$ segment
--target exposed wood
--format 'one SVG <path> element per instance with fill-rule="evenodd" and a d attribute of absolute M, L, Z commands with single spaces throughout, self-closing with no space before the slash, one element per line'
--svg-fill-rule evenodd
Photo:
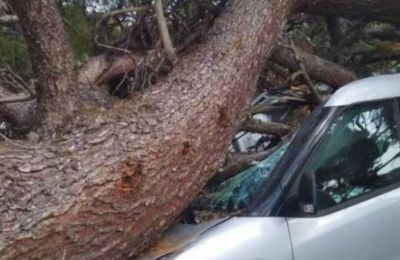
<path fill-rule="evenodd" d="M 108 81 L 115 77 L 123 75 L 124 73 L 128 73 L 135 69 L 136 66 L 140 60 L 145 58 L 144 56 L 140 56 L 132 54 L 126 54 L 118 56 L 108 58 L 104 55 L 101 55 L 90 58 L 83 68 L 81 68 L 79 72 L 78 81 L 84 84 L 93 85 L 99 85 Z"/>
<path fill-rule="evenodd" d="M 302 61 L 306 70 L 311 78 L 337 88 L 355 80 L 357 78 L 355 74 L 351 71 L 339 65 L 311 54 L 306 53 L 298 49 L 298 54 Z M 270 59 L 275 62 L 279 64 L 283 65 L 289 68 L 294 71 L 298 71 L 300 68 L 298 63 L 293 52 L 290 47 L 283 46 L 281 45 L 277 45 L 271 55 Z"/>
<path fill-rule="evenodd" d="M 222 164 L 225 152 L 235 131 L 238 117 L 254 92 L 258 75 L 262 69 L 264 61 L 278 35 L 283 29 L 291 0 L 249 1 L 233 0 L 222 15 L 217 19 L 210 33 L 193 53 L 180 59 L 175 68 L 163 82 L 146 90 L 135 98 L 124 101 L 109 110 L 83 109 L 52 139 L 43 140 L 36 149 L 26 149 L 7 143 L 0 143 L 0 255 L 5 259 L 125 259 L 138 253 L 158 236 L 182 211 Z M 39 30 L 35 25 L 38 34 L 51 31 L 52 22 L 46 21 Z M 21 1 L 16 2 L 35 6 L 39 2 L 43 4 L 44 0 Z M 35 51 L 40 53 L 47 44 L 41 42 Z M 59 40 L 50 33 L 50 42 Z M 65 100 L 59 100 L 59 107 L 65 106 Z M 32 49 L 35 58 L 41 57 Z"/>

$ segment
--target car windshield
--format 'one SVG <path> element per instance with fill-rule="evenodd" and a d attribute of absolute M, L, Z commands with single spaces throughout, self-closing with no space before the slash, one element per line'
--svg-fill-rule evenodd
<path fill-rule="evenodd" d="M 282 157 L 290 143 L 289 140 L 285 140 L 273 149 L 269 156 L 258 162 L 253 166 L 243 171 L 237 175 L 214 187 L 205 194 L 198 197 L 193 203 L 191 207 L 192 211 L 207 211 L 222 215 L 228 213 L 238 212 L 248 207 L 252 202 L 256 195 L 260 193 L 268 180 L 272 171 Z"/>

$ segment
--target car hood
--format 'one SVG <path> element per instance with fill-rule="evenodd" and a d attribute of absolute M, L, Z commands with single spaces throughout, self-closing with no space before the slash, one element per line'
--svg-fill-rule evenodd
<path fill-rule="evenodd" d="M 237 259 L 244 260 L 248 259 L 255 260 L 271 260 L 275 259 L 286 260 L 293 260 L 291 244 L 286 219 L 281 217 L 234 217 L 211 228 L 197 236 L 196 240 L 189 243 L 181 249 L 166 256 L 165 259 L 184 260 L 190 259 L 191 260 L 230 260 Z"/>
<path fill-rule="evenodd" d="M 199 236 L 204 232 L 217 225 L 227 220 L 229 218 L 220 218 L 210 221 L 204 222 L 200 224 L 184 224 L 178 223 L 169 228 L 159 241 L 144 253 L 136 259 L 143 260 L 150 260 L 157 259 L 177 251 L 183 248 L 190 243 L 196 241 Z"/>

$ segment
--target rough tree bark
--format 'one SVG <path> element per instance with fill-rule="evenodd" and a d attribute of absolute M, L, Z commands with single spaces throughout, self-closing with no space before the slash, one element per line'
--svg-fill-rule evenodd
<path fill-rule="evenodd" d="M 62 19 L 58 12 L 56 1 L 52 0 L 14 0 L 9 3 L 18 16 L 28 47 L 34 70 L 38 78 L 39 82 L 37 89 L 39 97 L 39 108 L 43 113 L 43 118 L 45 121 L 46 130 L 53 130 L 63 125 L 68 118 L 76 111 L 79 106 L 76 76 L 72 55 L 63 26 Z"/>
<path fill-rule="evenodd" d="M 4 142 L 0 144 L 0 254 L 2 258 L 24 259 L 33 258 L 94 259 L 119 259 L 134 255 L 147 245 L 168 226 L 222 164 L 224 154 L 234 132 L 236 119 L 251 97 L 261 67 L 277 36 L 283 29 L 286 15 L 290 8 L 290 0 L 247 1 L 233 0 L 225 12 L 216 22 L 204 43 L 199 45 L 193 53 L 181 59 L 173 71 L 164 82 L 129 100 L 123 101 L 107 111 L 94 108 L 80 110 L 56 137 L 42 142 L 34 147 L 27 145 L 23 147 Z M 41 84 L 42 100 L 53 125 L 53 120 L 60 122 L 57 114 L 65 108 L 67 114 L 73 113 L 75 104 L 79 104 L 74 95 L 71 59 L 54 1 L 48 0 L 11 1 L 24 26 L 24 30 Z"/>

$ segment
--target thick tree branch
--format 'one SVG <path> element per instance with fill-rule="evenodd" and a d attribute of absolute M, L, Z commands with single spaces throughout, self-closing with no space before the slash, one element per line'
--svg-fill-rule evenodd
<path fill-rule="evenodd" d="M 243 131 L 255 133 L 267 134 L 272 135 L 283 136 L 287 134 L 291 131 L 291 127 L 284 124 L 272 122 L 263 122 L 259 120 L 253 119 L 249 119 L 240 127 L 241 131 Z"/>
<path fill-rule="evenodd" d="M 327 60 L 321 58 L 314 55 L 308 54 L 298 49 L 299 58 L 300 57 L 304 65 L 306 70 L 311 78 L 337 88 L 357 79 L 354 73 L 343 67 Z M 281 45 L 277 45 L 271 55 L 270 59 L 275 62 L 279 64 L 283 65 L 294 71 L 298 71 L 300 68 L 298 63 L 293 52 L 290 47 L 283 46 Z"/>
<path fill-rule="evenodd" d="M 78 96 L 74 66 L 72 55 L 64 29 L 61 16 L 59 14 L 56 1 L 52 0 L 14 0 L 9 2 L 20 21 L 24 36 L 28 44 L 28 49 L 31 56 L 34 70 L 39 80 L 37 91 L 40 100 L 39 105 L 40 109 L 44 112 L 44 124 L 46 131 L 53 131 L 64 124 L 66 119 L 71 116 L 78 109 L 80 104 Z"/>

